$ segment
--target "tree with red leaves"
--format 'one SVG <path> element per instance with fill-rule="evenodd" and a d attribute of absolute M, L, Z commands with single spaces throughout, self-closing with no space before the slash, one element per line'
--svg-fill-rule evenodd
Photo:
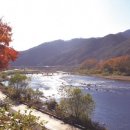
<path fill-rule="evenodd" d="M 17 57 L 18 56 L 18 52 L 16 51 L 11 47 L 10 46 L 10 42 L 12 41 L 11 37 L 12 35 L 11 30 L 12 32 L 12 28 L 10 26 L 9 27 L 7 23 L 4 23 L 0 18 L 0 70 L 4 69 L 8 67 L 10 61 L 14 61 Z"/>
<path fill-rule="evenodd" d="M 103 61 L 99 63 L 99 66 L 101 70 L 109 73 L 114 73 L 114 72 L 125 75 L 130 75 L 130 56 L 128 55 L 123 55 L 125 56 L 121 56 L 108 59 Z"/>

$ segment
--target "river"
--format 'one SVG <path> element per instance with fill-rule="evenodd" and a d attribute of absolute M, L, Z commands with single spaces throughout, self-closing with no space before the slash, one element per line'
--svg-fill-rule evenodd
<path fill-rule="evenodd" d="M 85 91 L 83 92 L 89 93 L 92 95 L 94 100 L 96 104 L 96 107 L 92 116 L 93 120 L 101 123 L 106 125 L 105 126 L 109 129 L 107 130 L 130 130 L 130 82 L 122 81 L 112 80 L 101 78 L 87 76 L 73 75 L 59 73 L 55 73 L 55 74 L 49 76 L 40 74 L 29 75 L 31 78 L 30 86 L 34 89 L 39 88 L 39 90 L 43 91 L 45 96 L 49 96 L 57 98 L 57 99 L 60 98 L 60 94 L 59 96 L 57 89 L 58 91 L 59 86 L 68 85 L 75 86 L 79 86 Z"/>

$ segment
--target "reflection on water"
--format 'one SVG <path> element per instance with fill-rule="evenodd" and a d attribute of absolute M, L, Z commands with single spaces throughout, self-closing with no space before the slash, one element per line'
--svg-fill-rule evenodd
<path fill-rule="evenodd" d="M 45 96 L 54 96 L 55 98 L 59 98 L 58 91 L 57 91 L 59 86 L 66 85 L 79 86 L 86 92 L 91 93 L 96 103 L 96 108 L 93 115 L 93 119 L 102 123 L 106 125 L 109 129 L 110 130 L 129 130 L 130 128 L 130 123 L 129 125 L 130 117 L 130 82 L 111 80 L 101 78 L 86 76 L 82 76 L 62 74 L 56 74 L 56 73 L 51 76 L 44 76 L 40 74 L 36 75 L 29 75 L 32 79 L 30 83 L 31 87 L 35 89 L 38 88 L 42 91 L 43 91 Z"/>
<path fill-rule="evenodd" d="M 66 84 L 68 83 L 60 78 L 64 75 L 57 74 L 59 75 L 55 74 L 52 76 L 45 76 L 41 74 L 36 75 L 36 74 L 34 75 L 30 75 L 28 76 L 32 78 L 31 79 L 30 86 L 34 89 L 40 88 L 38 89 L 42 91 L 43 91 L 44 95 L 47 96 L 52 96 L 56 98 L 59 98 L 60 96 L 59 94 L 58 96 L 58 91 L 57 91 L 59 87 L 60 86 L 64 84 L 68 85 Z"/>

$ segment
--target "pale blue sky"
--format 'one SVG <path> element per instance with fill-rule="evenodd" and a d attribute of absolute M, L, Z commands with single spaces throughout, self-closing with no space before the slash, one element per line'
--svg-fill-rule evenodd
<path fill-rule="evenodd" d="M 35 46 L 47 41 L 50 41 L 58 39 L 62 39 L 66 40 L 74 38 L 81 38 L 98 37 L 106 35 L 110 33 L 115 33 L 129 29 L 130 29 L 130 0 L 0 0 L 0 17 L 4 16 L 3 20 L 7 22 L 12 26 L 13 30 L 13 41 L 11 45 L 18 50 L 24 50 Z"/>

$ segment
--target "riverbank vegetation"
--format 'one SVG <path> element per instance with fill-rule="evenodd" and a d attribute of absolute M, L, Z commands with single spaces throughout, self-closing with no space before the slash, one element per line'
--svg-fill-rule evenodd
<path fill-rule="evenodd" d="M 7 99 L 6 97 L 5 100 L 2 101 L 1 99 L 0 104 L 0 125 L 1 123 L 0 128 L 2 130 L 9 129 L 14 130 L 19 129 L 24 130 L 37 130 L 35 129 L 41 130 L 45 130 L 44 124 L 46 123 L 44 121 L 39 123 L 36 122 L 40 119 L 30 113 L 27 113 L 25 110 L 25 113 L 21 114 L 19 113 L 21 112 L 12 112 L 11 107 L 11 105 L 15 105 L 23 103 L 24 104 L 28 104 L 28 106 L 33 107 L 37 106 L 38 108 L 40 103 L 40 106 L 42 103 L 40 99 L 40 98 L 42 94 L 39 90 L 32 90 L 31 88 L 27 88 L 28 81 L 28 77 L 25 75 L 20 74 L 16 73 L 17 74 L 13 75 L 9 78 L 8 79 L 9 85 L 5 86 L 3 85 L 0 86 L 0 90 L 6 95 L 7 95 Z"/>
<path fill-rule="evenodd" d="M 0 102 L 0 130 L 17 130 L 15 129 L 20 130 L 35 130 L 37 129 L 42 130 L 46 130 L 46 128 L 44 126 L 45 122 L 44 121 L 40 121 L 40 123 L 36 123 L 39 121 L 39 118 L 31 114 L 31 110 L 28 114 L 26 110 L 25 113 L 21 114 L 20 111 L 16 112 L 13 112 L 11 109 L 11 108 L 8 103 L 11 103 L 6 101 L 5 102 L 6 98 L 5 100 L 1 101 Z"/>
<path fill-rule="evenodd" d="M 92 121 L 91 119 L 91 115 L 95 107 L 95 104 L 93 100 L 91 95 L 89 94 L 85 94 L 81 89 L 77 87 L 68 86 L 60 87 L 59 92 L 61 94 L 62 98 L 58 102 L 54 99 L 49 99 L 51 100 L 47 101 L 47 105 L 49 109 L 49 112 L 52 113 L 60 118 L 65 122 L 75 126 L 80 126 L 81 129 L 96 130 L 106 130 L 104 126 L 103 126 L 98 123 Z"/>
<path fill-rule="evenodd" d="M 16 102 L 14 103 L 22 103 L 26 104 L 27 103 L 31 108 L 31 106 L 35 107 L 35 106 L 39 107 L 43 105 L 43 104 L 40 98 L 44 97 L 43 96 L 43 93 L 37 89 L 35 90 L 34 90 L 28 86 L 28 84 L 30 80 L 30 78 L 23 74 L 15 73 L 14 75 L 10 76 L 10 78 L 8 80 L 8 85 L 1 88 L 2 92 L 6 94 L 8 97 L 14 101 Z"/>
<path fill-rule="evenodd" d="M 90 94 L 86 94 L 79 88 L 73 88 L 69 86 L 62 88 L 62 99 L 60 101 L 58 108 L 60 110 L 61 118 L 62 116 L 65 120 L 69 120 L 72 124 L 77 124 L 82 126 L 87 129 L 94 130 L 103 130 L 105 129 L 98 124 L 99 123 L 92 122 L 91 117 L 91 113 L 93 112 L 95 105 L 94 101 L 93 100 L 91 95 Z"/>
<path fill-rule="evenodd" d="M 128 55 L 124 55 L 126 56 L 122 56 L 111 58 L 106 60 L 102 60 L 100 61 L 96 59 L 90 59 L 86 60 L 83 62 L 81 64 L 78 70 L 79 73 L 86 74 L 97 74 L 106 75 L 104 76 L 109 75 L 117 75 L 126 76 L 130 76 L 130 56 Z"/>

